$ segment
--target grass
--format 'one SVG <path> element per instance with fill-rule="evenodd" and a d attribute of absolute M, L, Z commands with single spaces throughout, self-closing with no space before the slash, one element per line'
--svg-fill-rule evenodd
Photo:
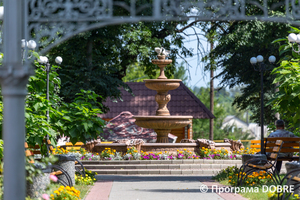
<path fill-rule="evenodd" d="M 267 195 L 268 193 L 267 192 L 263 192 L 262 188 L 259 188 L 259 192 L 258 193 L 254 192 L 251 192 L 239 193 L 240 195 L 250 200 L 264 200 L 268 199 L 268 195 Z M 228 179 L 224 180 L 219 182 L 223 185 L 230 186 L 230 184 L 228 184 Z"/>

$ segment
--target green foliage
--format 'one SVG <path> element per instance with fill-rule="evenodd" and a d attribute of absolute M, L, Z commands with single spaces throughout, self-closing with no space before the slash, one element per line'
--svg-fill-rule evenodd
<path fill-rule="evenodd" d="M 94 139 L 103 131 L 103 127 L 106 122 L 99 117 L 98 116 L 99 113 L 102 113 L 101 109 L 102 105 L 96 100 L 102 97 L 98 95 L 93 91 L 87 91 L 81 90 L 81 93 L 78 93 L 76 99 L 71 103 L 66 103 L 62 102 L 62 104 L 58 109 L 58 115 L 50 119 L 54 122 L 53 125 L 60 133 L 66 135 L 64 136 L 70 137 L 70 141 L 74 144 L 79 141 L 84 142 Z"/>
<path fill-rule="evenodd" d="M 273 72 L 276 76 L 273 83 L 280 83 L 278 87 L 279 90 L 274 97 L 269 103 L 280 113 L 281 118 L 286 121 L 287 128 L 294 132 L 297 135 L 299 135 L 300 121 L 300 115 L 299 111 L 300 107 L 300 83 L 299 79 L 300 75 L 300 71 L 299 60 L 289 60 L 282 61 L 280 66 L 274 69 Z"/>
<path fill-rule="evenodd" d="M 220 171 L 217 175 L 212 178 L 215 180 L 220 181 L 228 179 L 229 176 L 233 176 L 234 174 L 238 174 L 239 170 L 240 169 L 235 166 L 231 166 L 233 167 L 227 167 L 227 168 Z"/>
<path fill-rule="evenodd" d="M 57 109 L 60 105 L 61 99 L 58 95 L 60 86 L 60 80 L 55 70 L 59 68 L 56 66 L 52 66 L 52 70 L 49 74 L 49 102 L 47 101 L 46 96 L 46 74 L 44 66 L 40 65 L 36 62 L 36 66 L 35 75 L 30 77 L 27 89 L 28 89 L 28 94 L 26 98 L 26 111 L 25 115 L 26 119 L 26 140 L 30 145 L 41 144 L 46 135 L 49 135 L 52 143 L 55 144 L 54 139 L 59 133 L 52 127 L 51 122 L 48 123 L 46 113 L 49 108 L 49 113 L 50 119 L 57 114 Z"/>
<path fill-rule="evenodd" d="M 173 75 L 171 78 L 174 79 L 181 79 L 184 84 L 187 85 L 187 83 L 189 79 L 189 78 L 186 74 L 186 70 L 184 66 L 184 63 L 179 64 L 181 65 L 177 65 Z"/>
<path fill-rule="evenodd" d="M 149 76 L 145 74 L 144 69 L 139 63 L 135 63 L 127 67 L 126 74 L 122 79 L 124 82 L 143 82 L 144 79 L 150 79 L 150 77 Z M 159 71 L 158 69 L 157 71 Z"/>
<path fill-rule="evenodd" d="M 3 154 L 4 152 L 3 153 L 4 143 L 2 139 L 0 139 L 0 162 L 3 158 Z"/>
<path fill-rule="evenodd" d="M 269 101 L 269 105 L 273 107 L 274 111 L 279 112 L 281 119 L 285 120 L 287 129 L 293 132 L 297 135 L 300 135 L 300 113 L 298 112 L 300 99 L 300 85 L 299 78 L 300 74 L 299 59 L 300 59 L 299 55 L 292 50 L 292 44 L 296 50 L 299 50 L 297 45 L 289 43 L 287 37 L 274 40 L 273 43 L 280 44 L 279 50 L 279 54 L 282 56 L 278 63 L 280 63 L 280 66 L 276 67 L 272 72 L 273 75 L 275 75 L 275 79 L 273 80 L 273 84 L 277 84 L 278 92 L 272 96 L 273 98 Z M 298 34 L 300 32 L 299 28 L 291 27 L 291 32 Z M 275 129 L 274 124 L 271 128 Z"/>

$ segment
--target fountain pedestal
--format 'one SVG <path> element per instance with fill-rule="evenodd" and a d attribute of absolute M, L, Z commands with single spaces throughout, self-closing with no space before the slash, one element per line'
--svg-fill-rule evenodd
<path fill-rule="evenodd" d="M 172 132 L 171 131 L 171 129 L 156 129 L 155 131 L 157 134 L 157 143 L 169 143 L 168 133 Z"/>

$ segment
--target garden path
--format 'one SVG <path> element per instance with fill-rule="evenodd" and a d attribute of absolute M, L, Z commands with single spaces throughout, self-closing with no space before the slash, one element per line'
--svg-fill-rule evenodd
<path fill-rule="evenodd" d="M 232 193 L 219 193 L 212 192 L 212 186 L 214 185 L 223 186 L 213 180 L 212 181 L 212 176 L 196 176 L 178 175 L 158 176 L 150 175 L 146 176 L 136 175 L 128 175 L 124 176 L 120 175 L 100 175 L 96 176 L 98 181 L 95 184 L 88 195 L 85 200 L 185 200 L 198 199 L 221 200 L 247 200 L 240 195 Z M 199 188 L 204 185 L 208 186 L 208 191 L 205 193 L 201 193 Z"/>

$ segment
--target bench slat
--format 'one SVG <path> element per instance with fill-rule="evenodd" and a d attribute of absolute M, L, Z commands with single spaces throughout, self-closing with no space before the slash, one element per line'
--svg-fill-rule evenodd
<path fill-rule="evenodd" d="M 294 137 L 273 137 L 271 138 L 265 138 L 265 141 L 275 141 L 279 139 L 280 138 L 280 140 L 284 141 L 282 142 L 292 141 L 299 142 L 300 140 L 300 138 Z"/>

